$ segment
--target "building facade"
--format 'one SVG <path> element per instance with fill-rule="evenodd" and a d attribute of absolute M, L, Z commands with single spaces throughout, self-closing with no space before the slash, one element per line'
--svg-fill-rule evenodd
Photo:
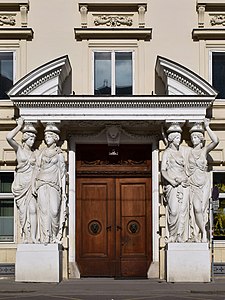
<path fill-rule="evenodd" d="M 176 122 L 182 126 L 184 145 L 190 141 L 189 128 L 206 117 L 211 119 L 210 126 L 221 142 L 210 154 L 209 165 L 212 185 L 219 187 L 219 200 L 214 201 L 214 213 L 210 209 L 209 245 L 214 263 L 222 266 L 225 261 L 225 199 L 224 133 L 225 127 L 224 106 L 225 90 L 224 86 L 225 70 L 225 0 L 164 1 L 160 0 L 113 0 L 66 1 L 58 0 L 1 0 L 0 5 L 0 140 L 0 178 L 1 182 L 0 201 L 0 265 L 11 265 L 15 263 L 17 245 L 21 242 L 18 215 L 11 190 L 16 164 L 16 155 L 6 140 L 6 134 L 16 126 L 16 119 L 20 116 L 35 126 L 38 131 L 36 149 L 43 146 L 43 134 L 46 124 L 53 123 L 60 129 L 61 145 L 67 164 L 68 217 L 63 238 L 63 277 L 97 276 L 165 278 L 166 220 L 166 207 L 164 206 L 160 172 L 161 153 L 165 148 L 162 128 L 166 129 L 171 123 Z M 17 135 L 18 143 L 22 136 Z M 210 139 L 206 135 L 206 144 Z"/>

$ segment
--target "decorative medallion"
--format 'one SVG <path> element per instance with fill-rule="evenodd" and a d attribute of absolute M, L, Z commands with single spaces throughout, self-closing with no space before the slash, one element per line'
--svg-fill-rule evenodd
<path fill-rule="evenodd" d="M 133 220 L 129 222 L 127 226 L 128 232 L 132 234 L 137 234 L 140 230 L 140 225 L 137 221 Z"/>
<path fill-rule="evenodd" d="M 101 232 L 102 228 L 101 224 L 100 222 L 96 220 L 91 220 L 93 221 L 89 222 L 88 227 L 89 232 L 93 235 L 97 235 Z"/>
<path fill-rule="evenodd" d="M 131 26 L 133 22 L 131 18 L 127 16 L 111 15 L 99 15 L 94 21 L 94 23 L 96 26 L 103 25 L 114 27 L 120 26 L 122 25 Z"/>

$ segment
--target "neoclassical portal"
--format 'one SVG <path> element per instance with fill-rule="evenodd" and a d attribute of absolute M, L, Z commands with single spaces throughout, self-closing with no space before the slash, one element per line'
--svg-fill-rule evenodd
<path fill-rule="evenodd" d="M 204 119 L 204 124 L 200 123 L 195 123 L 189 131 L 192 143 L 192 147 L 184 146 L 180 145 L 182 129 L 178 123 L 173 123 L 167 130 L 167 146 L 162 157 L 161 173 L 164 180 L 164 202 L 167 208 L 167 223 L 168 233 L 167 242 L 208 242 L 206 227 L 208 222 L 210 191 L 210 179 L 208 170 L 207 157 L 208 153 L 218 145 L 219 141 L 216 135 L 210 128 L 208 119 Z M 211 140 L 211 144 L 205 145 L 204 134 L 205 129 Z"/>
<path fill-rule="evenodd" d="M 67 201 L 65 189 L 66 185 L 65 177 L 66 173 L 64 157 L 61 149 L 57 146 L 60 130 L 52 123 L 48 123 L 45 128 L 44 132 L 44 136 L 46 147 L 40 150 L 33 151 L 32 147 L 34 143 L 37 131 L 32 124 L 25 124 L 23 118 L 17 120 L 18 126 L 7 134 L 7 140 L 16 152 L 18 166 L 17 164 L 15 179 L 12 186 L 12 191 L 14 195 L 17 207 L 19 211 L 19 215 L 21 230 L 21 236 L 24 243 L 59 243 L 61 242 L 66 216 L 66 203 Z M 19 131 L 23 131 L 22 145 L 17 143 L 14 138 Z"/>

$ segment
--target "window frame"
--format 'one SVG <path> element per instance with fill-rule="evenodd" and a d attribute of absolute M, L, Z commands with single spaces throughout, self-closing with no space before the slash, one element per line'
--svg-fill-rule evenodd
<path fill-rule="evenodd" d="M 116 95 L 116 86 L 115 81 L 116 83 L 115 72 L 115 53 L 121 52 L 125 53 L 123 52 L 131 53 L 132 57 L 131 62 L 132 60 L 132 94 L 127 96 L 131 96 L 135 94 L 135 85 L 134 87 L 135 79 L 135 50 L 133 49 L 92 49 L 92 92 L 94 96 L 95 94 L 95 58 L 94 60 L 95 53 L 100 52 L 111 53 L 111 96 L 119 96 L 121 95 Z M 99 96 L 105 96 L 100 94 Z"/>
<path fill-rule="evenodd" d="M 16 207 L 13 194 L 12 192 L 8 193 L 1 193 L 0 191 L 0 201 L 3 200 L 8 200 L 13 199 L 13 240 L 11 241 L 1 241 L 0 239 L 0 245 L 3 244 L 15 244 L 16 240 Z M 5 170 L 0 170 L 0 174 L 3 173 L 12 173 L 13 175 L 13 180 L 15 177 L 15 171 Z"/>
<path fill-rule="evenodd" d="M 216 53 L 220 52 L 218 53 L 224 53 L 225 55 L 225 46 L 224 48 L 220 47 L 221 48 L 213 48 L 209 49 L 209 61 L 208 59 L 209 63 L 209 81 L 212 86 L 213 84 L 213 64 L 212 66 L 213 60 L 213 53 L 218 52 Z M 225 100 L 225 98 L 217 98 L 220 99 Z"/>
<path fill-rule="evenodd" d="M 0 46 L 0 53 L 12 53 L 13 55 L 13 74 L 12 78 L 13 76 L 12 81 L 13 85 L 15 84 L 16 80 L 16 62 L 17 64 L 16 59 L 16 51 L 17 50 L 13 49 L 8 48 L 10 49 L 1 48 Z M 4 100 L 4 98 L 0 98 L 0 102 L 2 100 Z"/>
<path fill-rule="evenodd" d="M 215 237 L 214 233 L 212 234 L 214 242 L 216 242 L 225 241 L 225 234 L 224 236 L 222 235 L 223 236 L 216 235 Z M 214 170 L 212 171 L 212 175 L 211 179 L 212 177 L 211 183 L 212 181 L 212 188 L 214 185 L 214 173 L 224 173 L 225 175 L 225 170 Z M 213 202 L 215 201 L 212 200 L 212 227 L 214 228 L 214 219 L 216 213 L 217 215 L 217 212 L 214 212 L 213 206 Z M 220 201 L 220 199 L 224 199 L 225 201 L 225 191 L 224 193 L 220 192 L 219 191 L 218 201 Z M 212 230 L 214 231 L 216 230 Z M 220 202 L 219 203 L 220 205 Z"/>

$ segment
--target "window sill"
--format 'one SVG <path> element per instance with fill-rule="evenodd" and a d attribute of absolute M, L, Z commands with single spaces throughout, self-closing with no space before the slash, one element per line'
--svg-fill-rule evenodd
<path fill-rule="evenodd" d="M 150 28 L 134 28 L 130 29 L 122 28 L 75 28 L 74 31 L 76 40 L 79 41 L 91 39 L 133 39 L 149 41 L 152 37 L 152 29 Z"/>
<path fill-rule="evenodd" d="M 21 39 L 32 40 L 33 36 L 33 30 L 30 28 L 1 28 L 0 31 L 0 39 Z"/>

